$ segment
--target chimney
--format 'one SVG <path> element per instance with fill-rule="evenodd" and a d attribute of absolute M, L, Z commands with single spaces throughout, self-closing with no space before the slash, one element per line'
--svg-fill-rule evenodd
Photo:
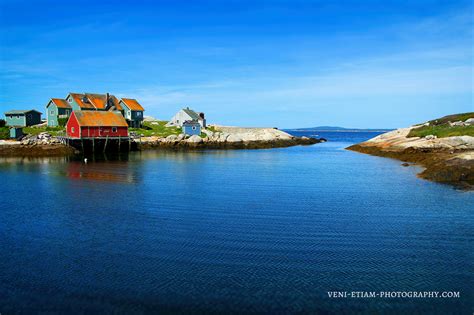
<path fill-rule="evenodd" d="M 111 106 L 110 107 L 109 99 L 110 101 L 110 96 L 108 92 L 107 91 L 106 96 L 105 109 L 108 110 L 109 110 Z"/>

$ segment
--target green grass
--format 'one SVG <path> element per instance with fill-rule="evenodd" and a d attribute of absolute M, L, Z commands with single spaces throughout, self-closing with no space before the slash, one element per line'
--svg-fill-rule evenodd
<path fill-rule="evenodd" d="M 213 132 L 217 132 L 216 128 L 214 126 L 210 126 L 206 128 L 208 130 Z"/>
<path fill-rule="evenodd" d="M 53 127 L 44 126 L 40 127 L 24 127 L 23 129 L 23 133 L 25 134 L 32 135 L 36 135 L 42 132 L 47 132 L 53 136 L 56 136 L 60 134 L 64 134 L 65 132 L 65 127 Z"/>
<path fill-rule="evenodd" d="M 23 130 L 23 134 L 28 135 L 37 135 L 42 132 L 47 132 L 52 135 L 56 136 L 60 134 L 64 134 L 66 128 L 62 127 L 51 127 L 43 126 L 41 127 L 24 127 Z M 9 139 L 9 127 L 0 127 L 0 139 Z"/>
<path fill-rule="evenodd" d="M 428 135 L 434 135 L 440 138 L 455 136 L 464 136 L 462 135 L 474 136 L 474 126 L 450 126 L 447 124 L 443 124 L 445 125 L 424 126 L 412 129 L 408 135 L 408 137 L 424 137 Z"/>
<path fill-rule="evenodd" d="M 158 121 L 154 122 L 144 122 L 143 127 L 141 128 L 129 128 L 129 131 L 134 133 L 148 137 L 149 136 L 153 136 L 166 137 L 170 135 L 178 135 L 182 133 L 181 128 L 173 127 L 165 127 L 167 121 Z"/>
<path fill-rule="evenodd" d="M 467 113 L 463 113 L 450 115 L 442 117 L 443 118 L 436 119 L 429 121 L 430 125 L 441 125 L 449 123 L 447 122 L 465 121 L 470 118 L 474 118 L 474 112 L 469 112 Z"/>
<path fill-rule="evenodd" d="M 424 137 L 430 135 L 434 135 L 440 138 L 455 136 L 464 136 L 462 135 L 474 136 L 474 126 L 450 126 L 449 122 L 465 121 L 470 118 L 474 118 L 474 112 L 467 113 L 463 113 L 450 115 L 440 118 L 429 121 L 429 126 L 420 126 L 412 129 L 408 135 L 408 137 Z"/>
<path fill-rule="evenodd" d="M 9 128 L 7 127 L 0 127 L 0 139 L 2 140 L 9 139 Z"/>

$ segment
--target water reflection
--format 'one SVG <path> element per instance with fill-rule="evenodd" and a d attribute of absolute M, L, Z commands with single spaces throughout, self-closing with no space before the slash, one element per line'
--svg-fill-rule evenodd
<path fill-rule="evenodd" d="M 139 173 L 143 171 L 143 165 L 154 160 L 162 160 L 166 162 L 172 161 L 181 165 L 192 161 L 197 162 L 205 159 L 205 155 L 221 158 L 231 158 L 236 156 L 237 152 L 221 150 L 185 151 L 157 150 L 151 150 L 147 151 L 114 153 L 103 153 L 80 155 L 69 157 L 4 157 L 0 158 L 0 169 L 14 172 L 19 171 L 26 172 L 39 173 L 50 176 L 55 176 L 66 177 L 73 180 L 82 180 L 105 181 L 121 183 L 136 183 L 140 177 Z"/>
<path fill-rule="evenodd" d="M 107 163 L 83 163 L 74 161 L 67 164 L 66 170 L 63 175 L 71 179 L 78 180 L 85 179 L 89 180 L 104 181 L 127 183 L 132 183 L 137 182 L 133 170 L 128 167 L 128 163 L 124 162 L 118 163 L 119 162 Z"/>

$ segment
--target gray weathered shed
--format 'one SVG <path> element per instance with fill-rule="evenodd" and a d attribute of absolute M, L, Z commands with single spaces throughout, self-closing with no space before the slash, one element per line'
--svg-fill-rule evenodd
<path fill-rule="evenodd" d="M 5 112 L 6 120 L 6 124 L 9 126 L 24 127 L 39 124 L 41 123 L 41 112 L 34 110 L 13 110 Z"/>

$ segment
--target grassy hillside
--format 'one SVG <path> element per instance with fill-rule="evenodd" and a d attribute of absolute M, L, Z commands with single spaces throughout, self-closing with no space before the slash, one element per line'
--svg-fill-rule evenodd
<path fill-rule="evenodd" d="M 461 136 L 466 135 L 474 137 L 474 125 L 466 126 L 450 126 L 449 122 L 465 121 L 470 118 L 474 118 L 474 112 L 470 113 L 464 113 L 446 116 L 441 118 L 429 121 L 429 125 L 419 127 L 412 129 L 408 135 L 408 137 L 424 137 L 430 135 L 434 135 L 439 138 L 455 136 Z"/>
<path fill-rule="evenodd" d="M 474 118 L 474 112 L 467 112 L 469 113 L 464 113 L 456 114 L 445 116 L 441 118 L 429 121 L 430 125 L 441 125 L 448 124 L 448 122 L 465 121 L 470 118 Z"/>
<path fill-rule="evenodd" d="M 182 133 L 181 128 L 171 127 L 165 127 L 167 121 L 156 121 L 154 122 L 144 122 L 142 128 L 129 128 L 129 131 L 135 133 L 139 135 L 148 136 L 156 136 L 165 137 L 171 135 L 178 135 Z"/>

